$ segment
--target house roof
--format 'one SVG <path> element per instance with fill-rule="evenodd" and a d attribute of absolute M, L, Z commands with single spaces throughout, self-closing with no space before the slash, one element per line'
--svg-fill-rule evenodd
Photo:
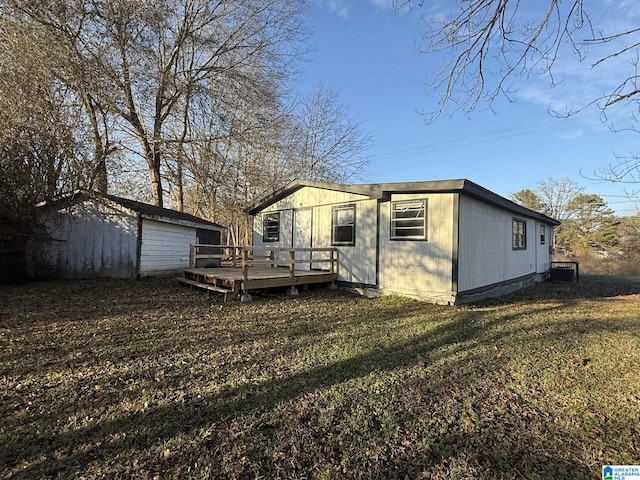
<path fill-rule="evenodd" d="M 558 221 L 550 217 L 517 204 L 467 179 L 393 183 L 347 185 L 313 181 L 297 180 L 259 200 L 246 210 L 248 214 L 253 215 L 304 187 L 310 187 L 363 195 L 373 199 L 382 200 L 390 198 L 391 194 L 398 193 L 458 193 L 465 194 L 489 204 L 505 209 L 517 214 L 541 220 L 553 225 L 561 225 Z"/>
<path fill-rule="evenodd" d="M 90 191 L 80 190 L 51 201 L 45 202 L 37 206 L 44 208 L 48 208 L 59 209 L 71 205 L 79 203 L 88 199 L 103 200 L 108 200 L 140 214 L 145 218 L 159 220 L 173 220 L 177 223 L 182 221 L 211 229 L 226 230 L 226 227 L 190 214 L 141 202 L 109 194 L 105 195 Z"/>

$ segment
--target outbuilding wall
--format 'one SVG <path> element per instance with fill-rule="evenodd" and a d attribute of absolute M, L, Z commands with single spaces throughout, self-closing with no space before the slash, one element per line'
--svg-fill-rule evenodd
<path fill-rule="evenodd" d="M 148 276 L 188 268 L 190 245 L 197 243 L 196 229 L 192 227 L 172 224 L 148 219 L 142 219 L 142 239 L 140 251 L 140 267 L 139 272 L 141 276 Z"/>
<path fill-rule="evenodd" d="M 36 247 L 33 260 L 36 277 L 67 279 L 79 279 L 100 277 L 123 278 L 134 278 L 137 274 L 137 233 L 138 225 L 137 214 L 119 206 L 91 200 L 86 201 L 55 211 L 48 211 L 43 219 L 50 239 Z"/>

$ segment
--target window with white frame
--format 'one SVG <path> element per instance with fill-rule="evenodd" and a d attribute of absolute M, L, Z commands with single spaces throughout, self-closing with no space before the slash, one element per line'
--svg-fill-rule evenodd
<path fill-rule="evenodd" d="M 349 205 L 337 206 L 332 208 L 332 245 L 355 245 L 355 205 Z"/>
<path fill-rule="evenodd" d="M 526 243 L 526 221 L 516 218 L 512 218 L 512 248 L 515 250 L 523 250 L 527 248 Z"/>
<path fill-rule="evenodd" d="M 391 239 L 402 240 L 427 240 L 426 217 L 426 210 L 427 202 L 425 198 L 420 200 L 401 201 L 391 202 Z"/>
<path fill-rule="evenodd" d="M 263 242 L 275 242 L 279 241 L 280 223 L 280 215 L 279 211 L 274 213 L 268 213 L 263 216 Z"/>

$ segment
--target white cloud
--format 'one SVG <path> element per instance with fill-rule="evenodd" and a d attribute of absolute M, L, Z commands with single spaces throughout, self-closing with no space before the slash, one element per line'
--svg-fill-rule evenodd
<path fill-rule="evenodd" d="M 318 0 L 318 4 L 320 7 L 327 8 L 330 12 L 335 14 L 341 18 L 347 20 L 350 15 L 350 11 L 346 0 Z"/>

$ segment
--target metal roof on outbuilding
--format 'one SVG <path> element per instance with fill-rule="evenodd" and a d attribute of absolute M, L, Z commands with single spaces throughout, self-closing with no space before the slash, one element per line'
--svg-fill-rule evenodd
<path fill-rule="evenodd" d="M 109 194 L 105 195 L 90 191 L 80 190 L 51 201 L 43 202 L 37 206 L 40 208 L 46 208 L 59 209 L 88 200 L 107 200 L 115 203 L 129 210 L 139 213 L 145 218 L 161 221 L 165 220 L 175 220 L 175 223 L 182 222 L 190 223 L 205 228 L 226 231 L 227 228 L 214 222 L 206 220 L 191 214 L 149 204 Z"/>

